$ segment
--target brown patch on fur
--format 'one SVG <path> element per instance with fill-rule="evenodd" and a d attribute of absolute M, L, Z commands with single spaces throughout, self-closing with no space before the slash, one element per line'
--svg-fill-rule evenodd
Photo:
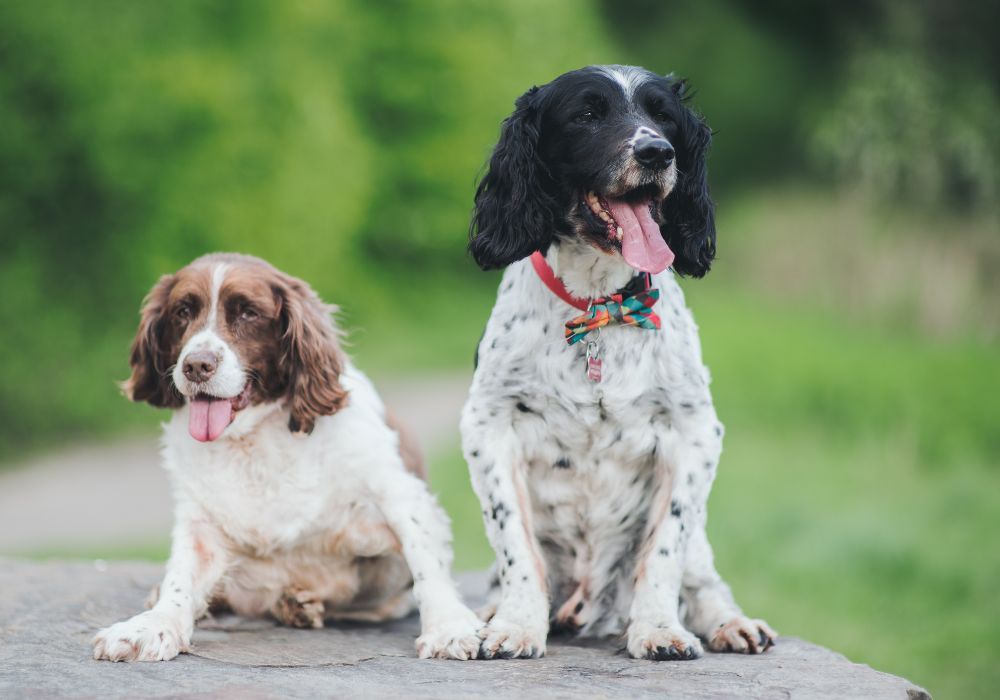
<path fill-rule="evenodd" d="M 410 614 L 415 607 L 411 592 L 408 589 L 371 608 L 351 608 L 335 609 L 327 612 L 326 617 L 331 620 L 342 621 L 367 622 L 379 622 L 400 619 Z"/>
<path fill-rule="evenodd" d="M 656 543 L 656 534 L 661 524 L 669 511 L 669 507 L 672 495 L 672 474 L 664 468 L 662 472 L 663 477 L 650 510 L 652 516 L 649 520 L 644 542 L 638 554 L 635 577 L 636 585 L 645 578 L 647 562 Z"/>
<path fill-rule="evenodd" d="M 277 272 L 278 282 L 273 287 L 281 302 L 282 350 L 279 365 L 289 378 L 289 398 L 291 409 L 289 428 L 294 432 L 311 432 L 318 417 L 335 413 L 345 406 L 348 397 L 339 380 L 344 360 L 338 342 L 338 335 L 331 318 L 334 308 L 324 304 L 310 287 L 302 281 Z"/>
<path fill-rule="evenodd" d="M 391 410 L 386 409 L 386 422 L 389 428 L 398 433 L 400 453 L 407 471 L 426 481 L 427 473 L 423 457 L 416 439 L 410 431 L 402 424 Z"/>
<path fill-rule="evenodd" d="M 160 594 L 160 586 L 156 585 L 151 589 L 144 602 L 145 609 L 149 610 L 153 608 L 159 600 Z"/>
<path fill-rule="evenodd" d="M 362 518 L 357 518 L 347 528 L 333 534 L 323 542 L 323 551 L 331 555 L 347 557 L 357 556 L 362 557 L 371 557 L 383 555 L 390 552 L 401 553 L 402 549 L 401 542 L 392 528 L 385 522 L 376 523 Z"/>
<path fill-rule="evenodd" d="M 196 555 L 198 566 L 200 570 L 205 570 L 210 566 L 214 558 L 214 555 L 201 537 L 196 534 L 193 538 L 193 548 Z"/>
<path fill-rule="evenodd" d="M 325 607 L 322 600 L 315 594 L 295 587 L 284 590 L 271 609 L 271 613 L 279 623 L 290 627 L 321 629 L 324 625 L 324 617 Z"/>
<path fill-rule="evenodd" d="M 542 593 L 548 593 L 545 564 L 534 536 L 533 518 L 532 520 L 530 498 L 523 480 L 523 476 L 520 470 L 515 466 L 512 476 L 521 516 L 521 520 L 530 552 L 541 584 Z"/>
<path fill-rule="evenodd" d="M 568 628 L 575 631 L 583 626 L 587 621 L 589 594 L 589 580 L 585 578 L 579 584 L 573 593 L 558 610 L 555 617 L 555 621 L 558 626 Z"/>
<path fill-rule="evenodd" d="M 130 351 L 131 377 L 120 384 L 124 394 L 132 401 L 145 401 L 156 407 L 175 408 L 183 406 L 183 398 L 175 388 L 169 374 L 169 369 L 176 360 L 173 344 L 167 337 L 171 329 L 167 314 L 170 308 L 169 298 L 177 280 L 174 275 L 164 275 L 159 279 L 145 299 L 140 315 L 140 323 Z"/>

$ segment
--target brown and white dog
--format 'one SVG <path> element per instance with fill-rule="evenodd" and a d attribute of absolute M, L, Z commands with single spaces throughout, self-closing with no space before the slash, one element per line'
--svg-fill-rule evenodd
<path fill-rule="evenodd" d="M 132 376 L 123 385 L 130 399 L 176 410 L 164 429 L 162 455 L 175 492 L 176 506 L 171 556 L 151 609 L 100 631 L 93 640 L 94 658 L 116 661 L 167 660 L 188 649 L 195 621 L 212 605 L 250 616 L 270 615 L 286 625 L 320 628 L 326 619 L 388 620 L 408 615 L 417 599 L 423 628 L 416 645 L 420 657 L 475 658 L 482 624 L 461 601 L 450 575 L 451 554 L 449 522 L 419 474 L 422 469 L 416 452 L 401 439 L 371 383 L 341 351 L 331 311 L 306 284 L 253 257 L 213 253 L 158 281 L 146 301 L 131 355 Z"/>

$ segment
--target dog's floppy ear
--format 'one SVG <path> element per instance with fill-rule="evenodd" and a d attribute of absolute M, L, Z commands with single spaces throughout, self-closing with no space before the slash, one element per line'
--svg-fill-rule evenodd
<path fill-rule="evenodd" d="M 678 179 L 673 189 L 662 205 L 663 219 L 661 233 L 676 256 L 673 267 L 679 274 L 701 277 L 709 270 L 716 252 L 716 234 L 714 218 L 714 204 L 710 197 L 707 176 L 707 158 L 712 136 L 711 130 L 701 117 L 688 107 L 681 105 L 681 115 L 676 143 Z M 687 99 L 685 80 L 671 78 L 673 90 L 679 101 Z"/>
<path fill-rule="evenodd" d="M 124 393 L 130 400 L 138 402 L 144 401 L 156 407 L 167 408 L 176 408 L 183 405 L 183 398 L 176 389 L 170 376 L 170 348 L 165 337 L 167 328 L 168 297 L 175 282 L 174 275 L 164 275 L 156 283 L 146 298 L 140 316 L 140 323 L 131 348 L 130 361 L 132 372 L 130 377 L 120 385 Z"/>
<path fill-rule="evenodd" d="M 469 251 L 482 269 L 493 269 L 503 267 L 546 247 L 552 236 L 557 210 L 555 202 L 547 192 L 547 172 L 537 152 L 541 122 L 540 88 L 533 87 L 516 101 L 514 112 L 503 122 L 500 139 L 494 149 L 485 175 L 478 186 L 470 232 Z"/>
<path fill-rule="evenodd" d="M 283 275 L 274 290 L 280 304 L 281 348 L 279 367 L 287 382 L 287 398 L 291 413 L 289 428 L 292 432 L 311 433 L 317 417 L 336 413 L 347 403 L 347 393 L 339 381 L 343 366 L 343 357 L 338 340 L 338 334 L 332 320 L 333 307 L 324 304 L 310 287 L 300 280 Z"/>

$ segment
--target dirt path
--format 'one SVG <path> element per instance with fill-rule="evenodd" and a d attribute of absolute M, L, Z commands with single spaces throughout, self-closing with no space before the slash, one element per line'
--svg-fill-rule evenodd
<path fill-rule="evenodd" d="M 64 447 L 0 473 L 0 555 L 83 551 L 167 540 L 172 519 L 171 500 L 167 480 L 158 463 L 156 438 L 131 438 L 108 444 Z M 426 455 L 458 442 L 458 416 L 469 386 L 469 374 L 428 375 L 416 380 L 378 382 L 385 401 L 420 440 Z"/>

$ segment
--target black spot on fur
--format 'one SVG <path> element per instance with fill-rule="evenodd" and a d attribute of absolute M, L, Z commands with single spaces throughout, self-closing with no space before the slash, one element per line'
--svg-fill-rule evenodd
<path fill-rule="evenodd" d="M 567 457 L 563 456 L 558 459 L 553 465 L 554 468 L 561 469 L 569 469 L 571 466 L 571 462 Z"/>
<path fill-rule="evenodd" d="M 670 513 L 671 517 L 678 518 L 680 517 L 682 512 L 682 508 L 680 504 L 676 500 L 672 500 L 670 507 Z"/>
<path fill-rule="evenodd" d="M 658 552 L 660 556 L 669 557 L 670 553 L 668 548 L 660 548 Z"/>
<path fill-rule="evenodd" d="M 517 410 L 524 413 L 535 413 L 535 411 L 528 407 L 524 402 L 518 401 L 516 405 Z"/>

